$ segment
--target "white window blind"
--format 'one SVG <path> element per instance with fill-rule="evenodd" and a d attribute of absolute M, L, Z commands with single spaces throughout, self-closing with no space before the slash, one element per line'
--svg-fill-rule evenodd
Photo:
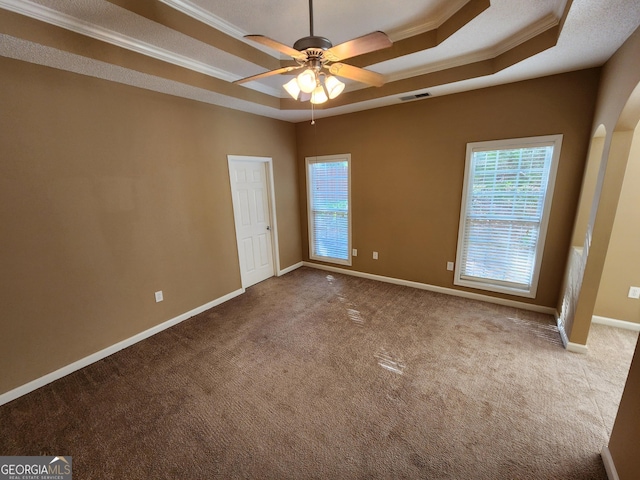
<path fill-rule="evenodd" d="M 350 155 L 334 155 L 328 156 L 307 158 L 307 172 L 310 258 L 335 263 L 351 265 L 350 247 L 350 180 L 349 176 L 350 168 Z"/>
<path fill-rule="evenodd" d="M 483 142 L 468 145 L 464 192 L 460 226 L 456 273 L 456 284 L 520 295 L 534 297 L 536 289 L 558 158 L 561 136 L 551 136 L 495 142 Z"/>

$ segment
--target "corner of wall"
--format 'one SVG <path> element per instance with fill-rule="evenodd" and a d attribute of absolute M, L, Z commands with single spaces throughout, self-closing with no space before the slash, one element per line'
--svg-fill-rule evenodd
<path fill-rule="evenodd" d="M 608 480 L 619 480 L 619 476 L 618 476 L 614 462 L 610 452 L 608 446 L 604 446 L 601 451 L 601 455 L 605 468 L 607 474 Z"/>

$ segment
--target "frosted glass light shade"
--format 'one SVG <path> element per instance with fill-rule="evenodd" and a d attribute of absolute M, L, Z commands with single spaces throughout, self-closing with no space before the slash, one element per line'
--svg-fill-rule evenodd
<path fill-rule="evenodd" d="M 298 78 L 293 78 L 283 86 L 284 88 L 291 96 L 292 97 L 297 100 L 299 97 L 301 90 L 298 84 L 297 79 Z"/>
<path fill-rule="evenodd" d="M 310 102 L 314 104 L 321 104 L 327 101 L 328 99 L 323 87 L 319 84 L 313 91 L 311 95 L 311 98 Z"/>
<path fill-rule="evenodd" d="M 328 93 L 329 99 L 333 99 L 340 95 L 345 88 L 345 84 L 335 77 L 333 76 L 328 76 L 325 81 L 325 86 Z"/>
<path fill-rule="evenodd" d="M 302 92 L 309 93 L 313 92 L 317 85 L 316 76 L 314 71 L 310 69 L 307 69 L 300 74 L 299 74 L 297 78 L 297 82 L 299 87 Z"/>

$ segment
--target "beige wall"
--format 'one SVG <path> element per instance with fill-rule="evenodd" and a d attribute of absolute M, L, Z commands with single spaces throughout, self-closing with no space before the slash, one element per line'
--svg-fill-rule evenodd
<path fill-rule="evenodd" d="M 4 309 L 0 322 L 0 394 L 160 323 L 240 288 L 226 158 L 227 154 L 273 156 L 282 268 L 307 258 L 304 156 L 351 152 L 353 160 L 354 246 L 362 252 L 354 261 L 353 269 L 453 288 L 451 272 L 445 270 L 446 261 L 454 260 L 466 142 L 557 133 L 565 135 L 538 297 L 531 302 L 553 307 L 558 301 L 559 282 L 569 245 L 591 125 L 598 70 L 577 72 L 317 121 L 316 130 L 305 123 L 294 126 L 281 122 L 0 57 L 0 220 L 3 230 L 0 240 L 0 298 Z M 593 126 L 603 124 L 612 133 L 631 91 L 640 80 L 640 33 L 636 32 L 605 67 Z M 609 446 L 622 479 L 635 477 L 640 469 L 633 447 L 640 439 L 637 411 L 640 400 L 637 351 Z M 163 289 L 166 301 L 156 305 L 152 292 Z M 371 261 L 370 251 L 379 250 L 381 260 Z M 603 150 L 609 151 L 612 136 L 608 135 Z"/>
<path fill-rule="evenodd" d="M 640 440 L 640 416 L 638 412 L 640 405 L 640 348 L 637 344 L 615 421 L 608 447 L 612 456 L 619 480 L 635 480 L 640 478 L 640 458 L 638 454 L 638 447 Z"/>
<path fill-rule="evenodd" d="M 19 386 L 156 325 L 241 288 L 226 154 L 241 154 L 273 157 L 281 268 L 301 261 L 295 130 L 291 124 L 0 57 L 0 226 L 0 300 L 1 307 L 0 394 Z M 154 291 L 163 290 L 165 302 L 155 304 Z"/>
<path fill-rule="evenodd" d="M 633 132 L 640 118 L 640 61 L 640 29 L 637 29 L 603 68 L 592 129 L 594 133 L 602 124 L 607 132 L 604 144 L 604 156 L 598 178 L 595 197 L 595 207 L 592 211 L 587 228 L 587 239 L 591 239 L 590 244 L 585 242 L 586 262 L 582 267 L 583 274 L 576 276 L 582 279 L 577 288 L 568 284 L 562 301 L 577 304 L 575 316 L 565 324 L 570 342 L 586 344 L 592 315 L 608 249 L 626 169 L 633 143 Z M 609 449 L 620 480 L 629 480 L 638 478 L 640 474 L 640 458 L 637 454 L 637 446 L 640 441 L 640 425 L 638 414 L 640 406 L 640 372 L 639 351 L 637 346 L 609 444 Z"/>
<path fill-rule="evenodd" d="M 584 263 L 581 267 L 582 273 L 574 276 L 581 279 L 578 287 L 569 288 L 565 291 L 572 290 L 577 298 L 568 299 L 564 297 L 564 303 L 576 303 L 575 315 L 563 320 L 570 341 L 577 344 L 586 344 L 607 251 L 632 140 L 638 113 L 636 105 L 630 105 L 630 98 L 634 97 L 632 103 L 638 103 L 640 90 L 633 93 L 640 81 L 640 62 L 636 61 L 640 53 L 640 29 L 637 29 L 603 67 L 601 80 L 592 127 L 593 132 L 602 125 L 607 133 L 603 147 L 604 154 L 598 178 L 595 197 L 595 206 L 592 210 L 587 231 L 587 238 L 591 240 L 585 247 Z"/>
<path fill-rule="evenodd" d="M 297 124 L 299 174 L 304 257 L 308 261 L 308 247 L 304 157 L 340 153 L 352 153 L 353 247 L 358 249 L 358 256 L 353 259 L 353 270 L 445 287 L 463 289 L 453 285 L 453 272 L 446 271 L 446 262 L 455 260 L 466 146 L 468 142 L 562 133 L 564 138 L 537 296 L 534 300 L 497 294 L 493 295 L 555 308 L 571 237 L 587 151 L 600 70 L 593 69 L 468 92 L 319 120 L 314 127 L 307 122 Z M 371 259 L 374 250 L 379 252 L 379 261 Z"/>
<path fill-rule="evenodd" d="M 593 203 L 604 147 L 605 135 L 604 128 L 602 128 L 602 137 L 598 134 L 592 139 L 585 169 L 579 203 L 578 211 L 575 223 L 573 236 L 571 244 L 576 247 L 583 247 L 591 210 Z"/>
<path fill-rule="evenodd" d="M 594 315 L 636 323 L 640 323 L 640 300 L 628 298 L 629 286 L 640 286 L 640 257 L 638 250 L 640 243 L 640 168 L 640 128 L 636 128 L 625 173 L 610 240 L 607 252 L 594 310 Z"/>

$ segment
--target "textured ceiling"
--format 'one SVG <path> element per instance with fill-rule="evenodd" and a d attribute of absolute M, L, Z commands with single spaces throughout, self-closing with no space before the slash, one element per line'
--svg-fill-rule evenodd
<path fill-rule="evenodd" d="M 291 59 L 242 39 L 245 34 L 263 34 L 288 45 L 309 34 L 308 1 L 302 0 L 25 0 L 0 0 L 0 55 L 289 121 L 310 119 L 310 104 L 289 100 L 281 85 L 291 77 L 280 75 L 236 86 L 232 81 L 280 67 Z M 640 0 L 405 0 L 396 3 L 385 0 L 314 0 L 314 33 L 329 38 L 334 45 L 377 30 L 385 31 L 394 42 L 394 46 L 381 54 L 365 55 L 344 61 L 385 75 L 386 85 L 378 88 L 350 81 L 344 94 L 315 111 L 318 118 L 399 103 L 402 96 L 425 92 L 437 96 L 584 68 L 602 65 L 640 24 Z"/>

